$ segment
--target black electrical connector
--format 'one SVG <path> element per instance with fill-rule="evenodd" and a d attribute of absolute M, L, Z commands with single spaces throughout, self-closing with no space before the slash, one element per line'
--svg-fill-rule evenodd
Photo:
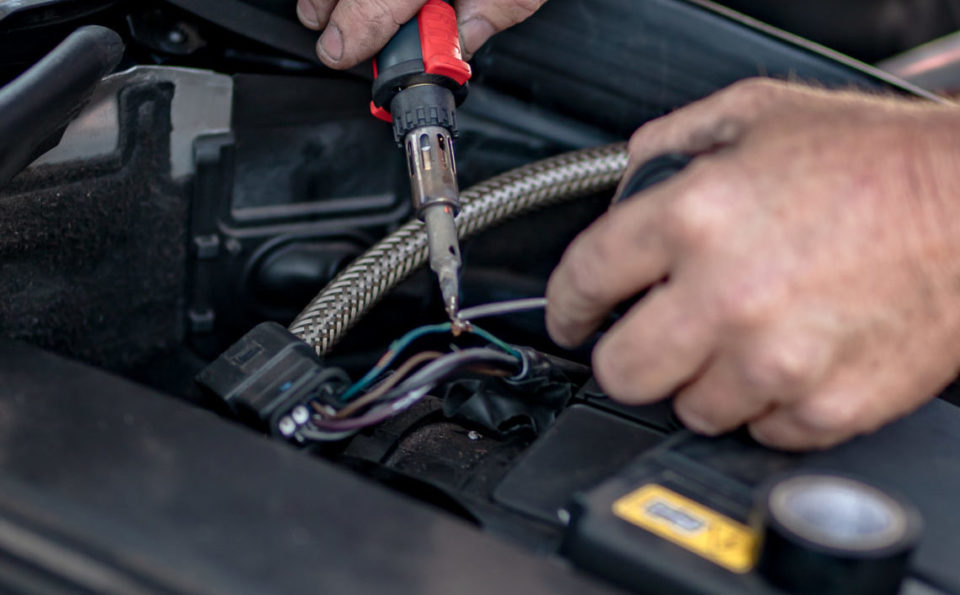
<path fill-rule="evenodd" d="M 349 378 L 341 369 L 324 366 L 311 347 L 290 333 L 281 325 L 271 322 L 257 325 L 198 375 L 197 381 L 222 399 L 241 421 L 259 430 L 297 442 L 306 442 L 305 434 L 309 434 L 309 423 L 314 413 L 311 402 L 330 402 L 350 384 Z"/>
<path fill-rule="evenodd" d="M 516 376 L 508 378 L 471 377 L 454 380 L 446 384 L 443 391 L 444 412 L 447 417 L 458 419 L 501 439 L 515 433 L 528 433 L 535 436 L 552 425 L 559 413 L 564 410 L 574 395 L 575 387 L 558 362 L 531 348 L 513 346 L 520 354 L 523 361 L 522 369 Z"/>

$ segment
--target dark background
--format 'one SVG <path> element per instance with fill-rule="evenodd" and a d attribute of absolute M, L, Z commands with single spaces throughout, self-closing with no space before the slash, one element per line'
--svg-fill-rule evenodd
<path fill-rule="evenodd" d="M 960 29 L 960 0 L 720 0 L 719 3 L 765 22 L 865 61 L 872 62 L 886 58 L 930 40 Z M 250 0 L 250 4 L 256 4 L 279 15 L 292 15 L 296 0 Z"/>

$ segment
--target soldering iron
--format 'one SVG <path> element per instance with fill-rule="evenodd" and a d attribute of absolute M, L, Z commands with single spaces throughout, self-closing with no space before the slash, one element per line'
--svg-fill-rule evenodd
<path fill-rule="evenodd" d="M 430 267 L 437 275 L 445 309 L 454 323 L 459 323 L 459 276 L 462 263 L 455 218 L 459 210 L 459 192 L 453 140 L 457 135 L 456 108 L 466 96 L 472 69 L 462 58 L 456 15 L 453 7 L 441 0 L 428 0 L 415 18 L 403 26 L 375 59 L 371 112 L 377 117 L 392 124 L 396 142 L 405 152 L 411 183 L 413 204 L 418 216 L 424 221 L 429 240 Z"/>

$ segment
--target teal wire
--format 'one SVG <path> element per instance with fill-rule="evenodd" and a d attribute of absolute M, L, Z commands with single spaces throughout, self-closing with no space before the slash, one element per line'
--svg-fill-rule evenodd
<path fill-rule="evenodd" d="M 522 355 L 518 351 L 508 344 L 487 331 L 480 328 L 475 325 L 471 324 L 471 332 L 482 338 L 518 359 L 522 359 Z"/>
<path fill-rule="evenodd" d="M 375 382 L 389 367 L 396 359 L 411 343 L 424 336 L 431 334 L 450 332 L 452 327 L 451 323 L 442 323 L 444 324 L 428 325 L 414 329 L 392 343 L 387 350 L 387 354 L 391 354 L 386 360 L 372 369 L 343 393 L 339 397 L 342 402 L 348 401 Z"/>
<path fill-rule="evenodd" d="M 387 371 L 401 353 L 415 341 L 424 336 L 431 334 L 447 333 L 452 331 L 452 323 L 441 323 L 443 324 L 428 325 L 416 328 L 391 343 L 385 355 L 390 355 L 384 361 L 370 370 L 359 380 L 342 393 L 339 398 L 341 402 L 349 401 L 374 383 L 383 373 Z M 518 359 L 522 359 L 522 355 L 515 349 L 505 342 L 488 332 L 472 324 L 469 332 L 478 336 Z"/>

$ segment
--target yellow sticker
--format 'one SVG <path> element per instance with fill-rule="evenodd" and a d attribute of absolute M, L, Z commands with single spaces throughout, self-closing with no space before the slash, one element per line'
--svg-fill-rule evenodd
<path fill-rule="evenodd" d="M 619 517 L 736 573 L 746 573 L 755 565 L 757 535 L 749 528 L 701 504 L 656 484 L 648 484 L 622 497 L 613 504 L 613 512 Z"/>

